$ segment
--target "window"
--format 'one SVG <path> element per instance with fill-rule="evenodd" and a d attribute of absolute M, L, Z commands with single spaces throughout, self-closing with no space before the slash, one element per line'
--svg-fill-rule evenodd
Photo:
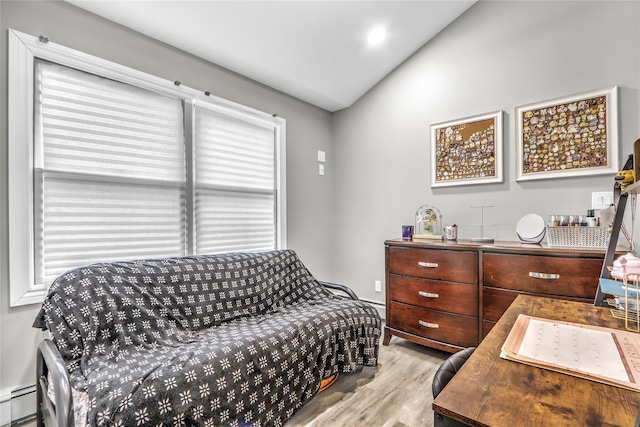
<path fill-rule="evenodd" d="M 152 258 L 233 251 L 269 250 L 286 246 L 284 210 L 284 120 L 244 107 L 87 55 L 10 30 L 9 155 L 10 294 L 12 306 L 41 302 L 51 281 L 68 269 L 94 262 L 124 259 Z"/>
<path fill-rule="evenodd" d="M 101 261 L 182 255 L 186 253 L 186 211 L 186 176 L 182 102 L 178 99 L 52 63 L 35 60 L 34 167 L 34 187 L 36 198 L 34 217 L 36 260 L 36 282 L 48 284 L 71 267 Z"/>
<path fill-rule="evenodd" d="M 196 253 L 216 253 L 243 250 L 263 250 L 274 249 L 275 232 L 275 163 L 273 146 L 274 129 L 260 124 L 254 124 L 198 106 L 195 110 L 195 150 L 196 246 Z"/>

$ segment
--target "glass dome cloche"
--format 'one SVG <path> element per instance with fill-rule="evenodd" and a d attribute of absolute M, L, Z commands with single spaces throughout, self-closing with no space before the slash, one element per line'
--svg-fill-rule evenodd
<path fill-rule="evenodd" d="M 414 237 L 418 237 L 438 239 L 442 239 L 442 215 L 437 207 L 429 205 L 422 205 L 416 210 L 415 221 Z"/>

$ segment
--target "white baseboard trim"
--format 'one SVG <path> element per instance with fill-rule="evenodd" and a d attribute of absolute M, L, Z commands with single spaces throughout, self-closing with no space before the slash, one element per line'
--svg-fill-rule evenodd
<path fill-rule="evenodd" d="M 36 412 L 36 385 L 27 386 L 11 389 L 0 390 L 0 426 L 10 425 L 12 422 L 33 416 Z"/>
<path fill-rule="evenodd" d="M 361 298 L 361 301 L 366 302 L 374 306 L 378 311 L 382 319 L 384 320 L 386 315 L 386 307 L 384 303 L 377 301 L 370 300 L 364 299 Z"/>

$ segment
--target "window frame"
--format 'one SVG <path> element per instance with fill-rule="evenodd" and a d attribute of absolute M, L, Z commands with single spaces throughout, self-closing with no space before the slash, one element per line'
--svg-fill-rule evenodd
<path fill-rule="evenodd" d="M 107 60 L 10 29 L 9 33 L 8 92 L 8 182 L 9 261 L 10 307 L 41 303 L 48 290 L 48 285 L 35 283 L 35 267 L 36 257 L 34 215 L 34 79 L 34 58 L 38 58 L 181 99 L 185 107 L 185 138 L 193 141 L 194 119 L 194 109 L 196 104 L 250 121 L 272 122 L 274 127 L 276 166 L 275 174 L 276 186 L 276 248 L 287 248 L 286 211 L 286 121 L 282 118 L 211 95 Z M 191 143 L 185 143 L 188 173 L 187 185 L 193 195 L 193 160 L 194 151 Z M 193 253 L 194 212 L 192 208 L 187 223 L 187 249 Z"/>

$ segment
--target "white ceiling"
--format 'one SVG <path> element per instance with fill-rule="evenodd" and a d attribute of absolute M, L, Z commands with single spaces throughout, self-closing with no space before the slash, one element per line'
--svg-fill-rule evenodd
<path fill-rule="evenodd" d="M 70 3 L 156 39 L 327 110 L 335 111 L 348 107 L 384 77 L 476 2 L 476 0 L 352 1 L 237 1 L 218 1 L 210 0 L 188 1 L 155 0 L 139 1 L 107 0 L 65 0 Z M 387 38 L 377 47 L 367 46 L 367 32 L 378 26 L 386 27 Z"/>

